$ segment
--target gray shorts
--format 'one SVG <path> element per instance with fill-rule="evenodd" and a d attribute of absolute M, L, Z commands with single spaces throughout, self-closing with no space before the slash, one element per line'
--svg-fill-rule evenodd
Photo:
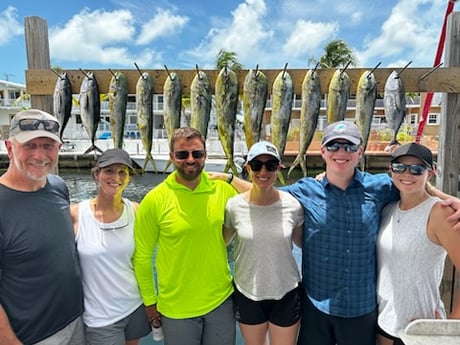
<path fill-rule="evenodd" d="M 66 327 L 47 338 L 39 342 L 33 345 L 86 345 L 85 336 L 83 321 L 81 315 L 79 317 L 67 325 Z"/>
<path fill-rule="evenodd" d="M 144 306 L 140 305 L 136 310 L 126 317 L 110 325 L 102 327 L 85 327 L 86 333 L 87 345 L 105 345 L 109 344 L 114 345 L 125 345 L 126 341 L 139 339 L 147 335 L 151 330 L 147 317 Z"/>
<path fill-rule="evenodd" d="M 218 307 L 209 313 L 202 316 L 184 319 L 172 319 L 162 315 L 161 319 L 162 321 L 165 345 L 234 345 L 235 341 L 236 323 L 233 314 L 233 302 L 232 297 L 230 297 Z"/>

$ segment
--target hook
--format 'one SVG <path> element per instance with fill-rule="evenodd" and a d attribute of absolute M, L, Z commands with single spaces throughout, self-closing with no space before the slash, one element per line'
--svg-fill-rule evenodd
<path fill-rule="evenodd" d="M 171 81 L 173 81 L 173 78 L 166 65 L 164 65 L 164 67 Z"/>
<path fill-rule="evenodd" d="M 408 67 L 412 62 L 413 61 L 409 61 L 397 74 L 397 77 L 395 78 L 399 78 L 401 73 L 406 69 L 408 68 Z"/>
<path fill-rule="evenodd" d="M 112 69 L 108 68 L 110 69 L 108 69 L 111 74 L 112 74 L 116 81 L 117 79 L 118 81 L 118 78 L 114 72 L 113 73 Z"/>
<path fill-rule="evenodd" d="M 285 78 L 285 74 L 287 69 L 288 63 L 285 63 L 285 65 L 283 71 L 282 78 L 284 79 Z"/>
<path fill-rule="evenodd" d="M 442 66 L 443 64 L 444 63 L 439 63 L 439 64 L 435 66 L 422 76 L 420 77 L 420 81 L 424 80 L 427 77 L 432 73 Z"/>
<path fill-rule="evenodd" d="M 143 77 L 143 74 L 141 70 L 135 61 L 134 64 L 136 68 L 140 75 L 141 76 Z"/>
<path fill-rule="evenodd" d="M 88 74 L 84 71 L 82 70 L 84 69 L 79 68 L 80 71 L 85 77 L 90 78 Z"/>
<path fill-rule="evenodd" d="M 373 75 L 373 71 L 374 73 L 376 69 L 380 66 L 381 62 L 379 62 L 369 73 L 367 76 L 368 80 L 370 77 L 372 73 Z"/>

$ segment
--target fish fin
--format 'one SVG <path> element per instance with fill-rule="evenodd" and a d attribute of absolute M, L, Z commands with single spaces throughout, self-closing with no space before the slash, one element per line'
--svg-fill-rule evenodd
<path fill-rule="evenodd" d="M 278 171 L 277 175 L 279 182 L 280 180 L 281 185 L 285 185 L 286 184 L 285 181 L 284 177 L 281 171 L 282 170 Z"/>
<path fill-rule="evenodd" d="M 93 151 L 97 151 L 98 152 L 103 153 L 103 150 L 102 150 L 94 144 L 93 144 L 82 154 L 85 155 Z"/>
<path fill-rule="evenodd" d="M 153 169 L 155 173 L 158 173 L 158 170 L 156 166 L 156 163 L 151 153 L 147 153 L 144 162 L 143 170 L 144 172 L 149 161 L 151 162 Z"/>
<path fill-rule="evenodd" d="M 169 158 L 167 163 L 166 164 L 166 165 L 163 172 L 164 174 L 168 171 L 167 170 L 171 164 L 172 162 L 173 161 Z"/>
<path fill-rule="evenodd" d="M 299 153 L 291 165 L 287 174 L 288 179 L 289 178 L 292 171 L 299 165 L 300 165 L 303 173 L 303 176 L 306 177 L 306 162 L 303 154 Z"/>

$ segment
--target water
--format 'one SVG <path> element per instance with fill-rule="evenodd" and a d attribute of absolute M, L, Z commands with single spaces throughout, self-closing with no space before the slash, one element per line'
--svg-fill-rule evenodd
<path fill-rule="evenodd" d="M 96 182 L 92 178 L 89 170 L 67 170 L 61 169 L 59 174 L 66 182 L 69 188 L 71 200 L 73 204 L 92 197 L 96 194 L 97 190 Z M 140 175 L 134 175 L 131 180 L 123 195 L 133 201 L 140 202 L 145 195 L 155 186 L 164 180 L 167 175 L 147 173 Z M 162 341 L 159 342 L 153 341 L 151 333 L 141 340 L 140 345 L 163 345 Z M 301 255 L 300 248 L 294 247 L 294 254 L 300 269 Z M 237 324 L 236 345 L 243 345 L 244 343 L 238 326 Z M 297 175 L 286 182 L 291 183 L 300 177 L 301 172 L 299 171 Z"/>

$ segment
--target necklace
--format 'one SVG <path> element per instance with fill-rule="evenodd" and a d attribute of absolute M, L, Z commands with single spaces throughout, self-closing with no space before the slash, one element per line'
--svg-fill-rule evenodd
<path fill-rule="evenodd" d="M 104 211 L 97 208 L 96 198 L 91 201 L 94 209 L 94 216 L 98 223 L 98 227 L 102 230 L 115 230 L 119 229 L 124 228 L 129 225 L 129 220 L 124 209 L 124 202 L 122 201 L 120 206 L 115 206 L 109 210 L 109 215 L 105 214 L 107 219 L 111 220 L 104 220 Z"/>

